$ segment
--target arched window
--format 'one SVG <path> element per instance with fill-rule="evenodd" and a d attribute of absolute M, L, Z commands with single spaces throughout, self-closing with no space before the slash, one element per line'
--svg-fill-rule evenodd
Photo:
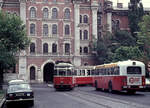
<path fill-rule="evenodd" d="M 56 8 L 53 8 L 52 11 L 52 19 L 56 19 L 58 17 L 58 13 Z"/>
<path fill-rule="evenodd" d="M 82 54 L 82 47 L 80 47 L 80 54 Z"/>
<path fill-rule="evenodd" d="M 30 46 L 30 53 L 35 53 L 35 43 L 31 43 Z"/>
<path fill-rule="evenodd" d="M 80 23 L 82 23 L 82 15 L 80 15 Z"/>
<path fill-rule="evenodd" d="M 33 66 L 31 67 L 30 68 L 30 80 L 35 80 L 35 67 Z"/>
<path fill-rule="evenodd" d="M 69 25 L 65 25 L 65 35 L 69 35 L 70 33 L 70 29 Z"/>
<path fill-rule="evenodd" d="M 65 43 L 65 54 L 70 54 L 70 44 L 69 43 Z"/>
<path fill-rule="evenodd" d="M 43 18 L 48 18 L 49 15 L 48 8 L 44 8 L 43 11 Z"/>
<path fill-rule="evenodd" d="M 55 35 L 57 34 L 57 26 L 58 25 L 54 24 L 52 26 L 52 34 Z"/>
<path fill-rule="evenodd" d="M 88 16 L 86 15 L 85 14 L 83 19 L 84 23 L 88 23 Z"/>
<path fill-rule="evenodd" d="M 84 47 L 84 53 L 87 54 L 88 52 L 88 47 Z"/>
<path fill-rule="evenodd" d="M 118 20 L 116 20 L 116 29 L 120 29 L 120 21 Z"/>
<path fill-rule="evenodd" d="M 44 36 L 48 36 L 48 26 L 49 25 L 45 24 L 43 26 L 43 34 Z"/>
<path fill-rule="evenodd" d="M 30 35 L 35 35 L 35 24 L 30 24 Z"/>
<path fill-rule="evenodd" d="M 52 46 L 52 53 L 57 53 L 57 44 L 53 43 Z"/>
<path fill-rule="evenodd" d="M 48 53 L 48 45 L 49 44 L 45 43 L 43 45 L 43 53 Z"/>
<path fill-rule="evenodd" d="M 84 30 L 84 40 L 87 40 L 88 38 L 88 31 L 86 30 Z"/>
<path fill-rule="evenodd" d="M 82 30 L 80 30 L 80 40 L 82 40 Z"/>
<path fill-rule="evenodd" d="M 70 19 L 70 11 L 67 7 L 67 9 L 65 9 L 65 11 L 64 15 L 65 19 Z"/>
<path fill-rule="evenodd" d="M 33 6 L 30 10 L 30 18 L 35 18 L 36 16 L 36 10 Z"/>

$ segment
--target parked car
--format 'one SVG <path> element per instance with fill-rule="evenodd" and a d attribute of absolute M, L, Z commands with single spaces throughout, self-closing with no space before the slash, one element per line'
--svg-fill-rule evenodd
<path fill-rule="evenodd" d="M 21 103 L 25 103 L 27 102 L 29 106 L 33 106 L 34 104 L 34 93 L 29 83 L 22 81 L 18 81 L 14 80 L 16 81 L 10 81 L 9 84 L 6 94 L 6 104 L 8 105 L 12 103 L 16 103 L 20 102 Z"/>
<path fill-rule="evenodd" d="M 12 80 L 8 82 L 8 85 L 17 84 L 24 83 L 24 80 L 16 79 L 17 80 Z"/>
<path fill-rule="evenodd" d="M 146 78 L 145 81 L 146 86 L 146 90 L 150 91 L 150 78 Z"/>

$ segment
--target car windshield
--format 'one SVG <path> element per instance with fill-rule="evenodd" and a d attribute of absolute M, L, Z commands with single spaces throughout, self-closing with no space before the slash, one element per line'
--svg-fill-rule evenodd
<path fill-rule="evenodd" d="M 29 84 L 13 84 L 15 85 L 10 85 L 8 89 L 8 92 L 14 92 L 19 91 L 22 90 L 20 91 L 25 90 L 30 90 L 31 89 Z"/>

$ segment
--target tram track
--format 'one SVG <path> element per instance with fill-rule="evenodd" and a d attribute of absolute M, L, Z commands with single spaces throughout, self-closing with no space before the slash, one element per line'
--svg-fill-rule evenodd
<path fill-rule="evenodd" d="M 70 92 L 65 92 L 65 96 L 66 95 L 70 96 L 74 98 L 78 98 L 93 104 L 95 104 L 99 106 L 100 106 L 100 108 L 103 108 L 101 107 L 105 108 L 148 108 L 148 106 L 137 103 L 126 101 L 112 98 L 104 96 L 91 93 L 90 92 L 78 89 L 79 90 L 77 90 Z"/>

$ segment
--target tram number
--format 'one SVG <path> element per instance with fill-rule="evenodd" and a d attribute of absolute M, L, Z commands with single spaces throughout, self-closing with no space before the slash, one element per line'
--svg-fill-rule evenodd
<path fill-rule="evenodd" d="M 129 81 L 131 84 L 140 82 L 140 78 L 138 77 L 131 77 L 130 76 Z"/>

